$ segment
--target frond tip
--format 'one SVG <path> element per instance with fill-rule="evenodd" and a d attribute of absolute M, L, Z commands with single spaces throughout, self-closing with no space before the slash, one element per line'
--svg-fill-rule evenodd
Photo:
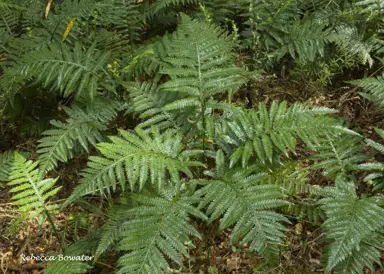
<path fill-rule="evenodd" d="M 58 179 L 48 178 L 49 179 L 40 180 L 39 171 L 37 168 L 38 162 L 28 161 L 21 155 L 19 153 L 15 153 L 15 159 L 12 172 L 11 171 L 9 186 L 12 186 L 9 193 L 18 193 L 12 196 L 13 204 L 19 206 L 19 211 L 26 212 L 33 211 L 32 217 L 33 216 L 39 215 L 45 211 L 49 211 L 58 208 L 58 204 L 48 204 L 47 200 L 56 194 L 61 187 L 54 187 L 54 186 Z"/>

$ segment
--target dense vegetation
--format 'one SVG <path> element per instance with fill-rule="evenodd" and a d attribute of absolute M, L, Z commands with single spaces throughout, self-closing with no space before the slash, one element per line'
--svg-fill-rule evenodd
<path fill-rule="evenodd" d="M 47 273 L 265 273 L 372 273 L 381 268 L 384 237 L 384 139 L 382 109 L 384 101 L 384 2 L 379 0 L 50 0 L 0 0 L 0 235 L 1 270 L 5 273 L 40 269 Z M 18 235 L 33 239 L 34 234 L 40 235 L 40 254 L 87 255 L 94 256 L 92 261 L 29 261 L 27 266 L 14 263 L 22 253 L 38 253 L 30 244 L 18 244 Z M 225 251 L 226 263 L 215 262 L 215 252 L 220 245 Z"/>

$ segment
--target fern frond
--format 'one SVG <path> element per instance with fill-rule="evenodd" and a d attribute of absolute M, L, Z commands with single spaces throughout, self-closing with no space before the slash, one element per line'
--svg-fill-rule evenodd
<path fill-rule="evenodd" d="M 87 238 L 79 241 L 71 245 L 62 252 L 64 253 L 52 255 L 56 256 L 56 260 L 52 261 L 48 261 L 44 262 L 48 265 L 43 273 L 50 274 L 55 274 L 59 273 L 74 274 L 88 273 L 93 267 L 86 261 L 84 256 L 82 261 L 82 256 L 85 255 L 92 260 L 100 238 L 100 234 L 97 230 L 92 230 L 89 234 Z M 64 257 L 69 256 L 73 259 L 69 260 L 60 259 L 59 255 Z"/>
<path fill-rule="evenodd" d="M 323 169 L 324 176 L 335 179 L 339 175 L 346 175 L 350 172 L 358 169 L 358 164 L 363 162 L 369 158 L 363 151 L 365 146 L 361 142 L 361 138 L 347 135 L 338 135 L 331 137 L 326 135 L 326 139 L 315 149 L 319 152 L 310 158 L 316 162 L 312 165 L 312 169 Z"/>
<path fill-rule="evenodd" d="M 277 49 L 281 46 L 283 39 L 288 27 L 294 24 L 295 21 L 298 20 L 302 12 L 298 6 L 298 1 L 284 0 L 286 1 L 273 0 L 271 1 L 251 1 L 245 13 L 247 19 L 249 20 L 245 23 L 246 27 L 243 35 L 245 38 L 245 42 L 246 46 L 251 47 L 255 45 L 255 43 L 260 42 L 257 46 L 262 48 L 264 50 L 272 51 Z M 258 41 L 260 37 L 263 38 Z"/>
<path fill-rule="evenodd" d="M 359 164 L 358 169 L 361 170 L 369 171 L 374 172 L 369 174 L 364 178 L 364 182 L 373 182 L 374 184 L 372 191 L 376 191 L 380 190 L 384 188 L 384 163 L 382 162 L 371 162 L 367 163 Z M 365 141 L 368 146 L 374 149 L 379 152 L 379 153 L 384 155 L 384 145 L 381 144 L 376 142 L 371 139 L 366 139 Z M 375 128 L 376 133 L 383 139 L 384 139 L 384 130 L 377 128 Z"/>
<path fill-rule="evenodd" d="M 127 209 L 128 205 L 126 204 L 119 205 L 115 205 L 109 210 L 108 215 L 108 220 L 103 226 L 101 230 L 101 237 L 97 249 L 95 253 L 95 259 L 96 259 L 115 243 L 121 239 L 121 234 L 126 228 L 121 225 L 131 217 Z"/>
<path fill-rule="evenodd" d="M 147 15 L 147 17 L 152 18 L 160 13 L 172 8 L 179 6 L 188 5 L 193 5 L 198 3 L 198 0 L 157 0 L 159 1 L 155 1 L 151 6 Z"/>
<path fill-rule="evenodd" d="M 160 73 L 168 75 L 172 78 L 160 86 L 161 91 L 178 93 L 182 98 L 164 106 L 164 110 L 198 109 L 205 111 L 205 103 L 208 99 L 217 94 L 222 94 L 226 92 L 233 93 L 243 84 L 245 79 L 241 70 L 233 64 L 231 41 L 227 38 L 221 29 L 215 26 L 196 20 L 194 20 L 185 15 L 181 15 L 181 22 L 176 32 L 170 40 L 170 44 L 167 50 L 166 55 L 162 60 L 165 64 Z"/>
<path fill-rule="evenodd" d="M 9 151 L 9 152 L 0 153 L 0 181 L 2 181 L 4 182 L 9 180 L 9 176 L 12 169 L 13 164 L 15 156 L 14 157 L 14 153 Z"/>
<path fill-rule="evenodd" d="M 205 173 L 213 179 L 211 180 L 199 180 L 198 183 L 202 185 L 202 188 L 196 191 L 196 195 L 201 199 L 200 208 L 206 208 L 206 212 L 209 217 L 209 223 L 217 219 L 221 218 L 219 230 L 222 230 L 230 226 L 235 225 L 230 236 L 231 244 L 235 244 L 242 238 L 241 245 L 250 242 L 249 248 L 258 252 L 271 262 L 276 261 L 279 253 L 279 245 L 283 240 L 285 228 L 280 222 L 289 222 L 287 218 L 273 211 L 273 209 L 289 204 L 282 200 L 283 196 L 281 190 L 278 186 L 259 183 L 266 174 L 256 174 L 256 166 L 248 166 L 244 168 L 228 168 L 222 151 L 218 151 L 216 157 L 216 169 Z"/>
<path fill-rule="evenodd" d="M 160 129 L 166 129 L 172 127 L 177 127 L 178 121 L 182 121 L 184 123 L 187 118 L 186 115 L 174 115 L 173 113 L 163 110 L 163 106 L 177 98 L 177 94 L 160 92 L 158 85 L 154 82 L 143 82 L 142 84 L 136 83 L 130 83 L 124 84 L 128 93 L 129 99 L 127 106 L 127 112 L 132 112 L 139 115 L 139 118 L 145 120 L 137 126 L 143 128 L 147 128 L 155 125 Z"/>
<path fill-rule="evenodd" d="M 267 160 L 272 163 L 274 158 L 280 154 L 285 154 L 288 158 L 288 150 L 295 152 L 296 143 L 298 139 L 303 141 L 307 145 L 312 148 L 319 143 L 320 139 L 327 134 L 333 134 L 339 132 L 343 132 L 357 135 L 354 132 L 342 127 L 333 119 L 327 115 L 335 112 L 334 110 L 324 107 L 310 107 L 300 104 L 295 104 L 287 109 L 287 102 L 284 101 L 280 103 L 273 102 L 268 111 L 264 104 L 260 104 L 258 110 L 240 110 L 218 128 L 217 140 L 231 155 L 230 159 L 231 161 L 230 166 L 235 165 L 240 159 L 243 167 L 245 167 L 252 156 L 256 155 L 258 160 L 265 164 Z"/>
<path fill-rule="evenodd" d="M 371 266 L 373 261 L 379 262 L 380 254 L 375 246 L 382 246 L 381 240 L 384 236 L 377 237 L 382 230 L 384 225 L 384 209 L 377 205 L 377 197 L 359 198 L 356 194 L 354 183 L 345 181 L 339 177 L 336 181 L 336 187 L 326 187 L 318 192 L 324 197 L 319 202 L 321 208 L 325 211 L 327 218 L 323 225 L 326 235 L 326 239 L 331 242 L 328 247 L 327 258 L 327 263 L 325 269 L 325 273 L 329 273 L 336 268 L 338 273 L 363 273 L 364 266 Z"/>
<path fill-rule="evenodd" d="M 100 80 L 105 80 L 108 76 L 103 67 L 107 63 L 109 56 L 109 52 L 99 52 L 92 47 L 85 51 L 82 48 L 77 42 L 73 50 L 69 48 L 64 44 L 60 45 L 56 44 L 51 44 L 47 47 L 32 52 L 26 55 L 19 60 L 17 65 L 6 72 L 23 76 L 25 79 L 34 78 L 34 80 L 53 90 L 58 90 L 65 98 L 74 93 L 77 98 L 94 98 L 97 94 Z"/>
<path fill-rule="evenodd" d="M 14 10 L 8 9 L 1 9 L 1 6 L 0 9 L 0 30 L 3 30 L 10 34 L 16 34 L 18 31 L 18 27 L 20 16 L 20 12 Z"/>
<path fill-rule="evenodd" d="M 18 206 L 21 212 L 26 212 L 33 211 L 32 216 L 40 215 L 44 212 L 58 208 L 58 204 L 48 204 L 47 200 L 56 194 L 61 187 L 53 187 L 59 178 L 53 179 L 52 178 L 41 180 L 39 175 L 39 171 L 37 168 L 38 162 L 27 161 L 23 156 L 18 153 L 15 153 L 15 159 L 9 179 L 8 185 L 13 187 L 8 191 L 11 193 L 17 193 L 12 196 L 13 204 Z"/>
<path fill-rule="evenodd" d="M 384 107 L 384 78 L 383 76 L 379 76 L 375 78 L 366 78 L 358 80 L 350 81 L 348 82 L 363 89 L 365 93 L 359 93 L 359 94 L 373 102 L 377 107 L 382 108 Z"/>
<path fill-rule="evenodd" d="M 371 13 L 382 16 L 382 14 L 384 10 L 384 2 L 380 0 L 361 0 L 357 2 L 356 3 L 355 5 L 360 7 L 362 8 L 361 13 Z"/>
<path fill-rule="evenodd" d="M 136 0 L 104 0 L 97 4 L 97 9 L 99 13 L 99 17 L 97 19 L 103 27 L 111 27 L 119 36 L 121 40 L 125 41 L 125 46 L 133 46 L 140 38 L 143 26 L 143 17 L 140 11 L 139 6 Z"/>
<path fill-rule="evenodd" d="M 161 273 L 168 270 L 169 266 L 166 257 L 179 265 L 183 265 L 182 259 L 180 255 L 188 257 L 188 242 L 191 242 L 190 237 L 196 237 L 202 239 L 199 233 L 190 223 L 190 215 L 204 220 L 207 217 L 195 207 L 196 199 L 180 192 L 180 183 L 175 186 L 171 186 L 165 190 L 160 191 L 158 196 L 151 196 L 132 194 L 131 199 L 139 205 L 127 210 L 126 214 L 132 217 L 123 223 L 124 230 L 121 234 L 122 238 L 118 249 L 129 252 L 119 258 L 120 269 L 117 273 Z"/>
<path fill-rule="evenodd" d="M 340 50 L 352 56 L 357 56 L 362 64 L 368 63 L 371 68 L 374 62 L 374 61 L 371 55 L 372 52 L 380 46 L 375 35 L 369 38 L 365 38 L 363 33 L 356 27 L 352 27 L 345 25 L 341 25 L 336 27 L 333 33 L 330 37 L 330 40 L 336 43 Z"/>
<path fill-rule="evenodd" d="M 128 181 L 131 190 L 140 189 L 148 182 L 155 184 L 159 190 L 170 180 L 175 181 L 179 181 L 181 172 L 189 177 L 193 177 L 191 167 L 204 166 L 201 162 L 190 160 L 202 152 L 199 150 L 186 150 L 182 144 L 182 136 L 174 130 L 168 130 L 161 134 L 158 129 L 152 127 L 151 131 L 147 132 L 137 127 L 134 132 L 120 130 L 121 137 L 110 137 L 112 143 L 101 143 L 96 146 L 104 157 L 90 156 L 88 166 L 82 173 L 83 177 L 80 184 L 73 192 L 66 204 L 83 195 L 98 192 L 102 194 L 111 190 L 115 190 L 118 184 L 125 190 L 126 181 Z"/>
<path fill-rule="evenodd" d="M 66 162 L 73 157 L 74 147 L 78 143 L 87 151 L 89 151 L 89 144 L 96 146 L 96 143 L 103 140 L 101 132 L 105 130 L 108 124 L 117 114 L 116 110 L 120 107 L 118 102 L 110 100 L 101 100 L 99 97 L 92 106 L 93 109 L 84 110 L 75 105 L 71 108 L 64 107 L 63 109 L 69 117 L 64 123 L 56 120 L 51 121 L 51 123 L 55 128 L 43 132 L 44 137 L 39 140 L 38 150 L 39 156 L 41 173 L 45 173 L 56 167 L 58 162 Z"/>
<path fill-rule="evenodd" d="M 280 164 L 276 164 L 271 166 L 267 166 L 267 170 L 265 171 L 266 175 L 261 181 L 261 184 L 274 185 L 281 187 L 283 194 L 291 196 L 294 196 L 310 192 L 309 191 L 308 178 L 308 171 L 300 166 L 300 162 L 296 161 L 287 161 Z"/>
<path fill-rule="evenodd" d="M 281 47 L 277 51 L 281 57 L 288 53 L 295 59 L 301 59 L 306 63 L 315 61 L 317 57 L 323 57 L 325 52 L 325 46 L 328 42 L 329 38 L 330 30 L 326 28 L 325 24 L 317 22 L 317 21 L 310 17 L 305 17 L 305 18 L 292 24 L 288 30 L 287 29 L 287 34 L 283 36 L 281 43 Z"/>

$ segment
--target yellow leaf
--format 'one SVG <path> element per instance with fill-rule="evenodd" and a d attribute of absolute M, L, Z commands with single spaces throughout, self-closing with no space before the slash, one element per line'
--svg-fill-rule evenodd
<path fill-rule="evenodd" d="M 295 231 L 297 235 L 301 235 L 302 233 L 303 227 L 301 223 L 297 223 L 295 226 Z"/>
<path fill-rule="evenodd" d="M 68 23 L 62 38 L 62 42 L 63 41 L 66 39 L 70 32 L 73 26 L 74 22 L 76 19 L 76 17 L 74 17 L 70 19 Z"/>
<path fill-rule="evenodd" d="M 47 18 L 51 8 L 51 3 L 52 5 L 53 0 L 48 0 L 47 5 L 45 11 L 45 20 Z"/>

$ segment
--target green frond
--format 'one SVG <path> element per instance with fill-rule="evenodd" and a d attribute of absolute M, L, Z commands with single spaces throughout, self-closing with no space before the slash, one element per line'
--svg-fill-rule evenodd
<path fill-rule="evenodd" d="M 361 93 L 359 94 L 366 98 L 373 102 L 374 104 L 380 108 L 384 108 L 384 77 L 380 76 L 379 76 L 375 78 L 366 78 L 358 80 L 348 82 L 352 84 L 363 89 L 365 93 Z"/>
<path fill-rule="evenodd" d="M 9 180 L 9 176 L 12 169 L 13 164 L 15 156 L 14 157 L 14 152 L 8 151 L 9 152 L 0 153 L 0 182 L 2 181 L 4 182 Z"/>
<path fill-rule="evenodd" d="M 287 204 L 284 200 L 280 187 L 274 185 L 262 184 L 260 182 L 266 174 L 256 174 L 256 166 L 248 166 L 244 168 L 228 168 L 222 151 L 218 151 L 216 158 L 216 169 L 205 174 L 213 178 L 210 180 L 199 180 L 198 183 L 202 185 L 201 189 L 197 190 L 195 195 L 201 199 L 200 208 L 206 208 L 206 212 L 209 217 L 209 222 L 220 219 L 219 231 L 233 225 L 235 225 L 230 236 L 231 244 L 235 244 L 242 238 L 241 244 L 250 243 L 249 248 L 258 252 L 271 262 L 276 262 L 279 255 L 279 246 L 283 241 L 285 228 L 280 222 L 289 222 L 287 218 L 272 210 Z"/>
<path fill-rule="evenodd" d="M 31 78 L 47 87 L 60 92 L 62 96 L 67 97 L 74 93 L 77 98 L 94 98 L 97 94 L 100 80 L 105 81 L 108 76 L 103 67 L 108 62 L 109 52 L 100 52 L 91 47 L 85 51 L 78 42 L 72 50 L 64 44 L 59 45 L 54 43 L 44 48 L 28 53 L 18 61 L 18 64 L 11 69 L 7 70 L 6 73 L 10 73 L 16 75 L 20 75 L 27 79 Z"/>
<path fill-rule="evenodd" d="M 298 199 L 296 199 L 294 204 L 291 204 L 282 208 L 282 212 L 285 214 L 296 217 L 299 220 L 305 220 L 316 226 L 321 225 L 326 218 L 324 211 L 316 205 L 317 200 L 312 197 L 301 197 Z"/>
<path fill-rule="evenodd" d="M 345 260 L 335 267 L 335 272 L 342 274 L 358 274 L 365 273 L 363 269 L 365 267 L 370 269 L 370 271 L 375 272 L 374 263 L 381 266 L 381 252 L 383 249 L 382 243 L 384 240 L 384 236 L 377 233 L 373 233 L 372 237 L 367 240 L 363 240 L 358 247 L 352 251 L 348 259 Z"/>
<path fill-rule="evenodd" d="M 332 137 L 328 136 L 316 148 L 317 153 L 310 158 L 316 162 L 312 166 L 313 169 L 322 169 L 325 176 L 333 179 L 340 175 L 346 175 L 353 171 L 358 169 L 358 164 L 363 162 L 369 158 L 367 154 L 363 153 L 365 146 L 361 142 L 361 138 L 359 137 L 347 135 L 337 135 Z"/>
<path fill-rule="evenodd" d="M 79 241 L 67 247 L 62 253 L 58 254 L 53 254 L 56 258 L 56 260 L 43 262 L 48 265 L 43 273 L 50 274 L 64 273 L 69 274 L 77 274 L 88 273 L 92 268 L 91 263 L 100 238 L 100 234 L 97 230 L 92 230 L 89 234 L 87 238 Z M 71 257 L 71 260 L 60 259 L 60 256 L 64 257 L 69 256 Z M 92 259 L 88 261 L 84 260 L 85 256 Z M 83 254 L 84 255 L 83 259 L 82 258 Z"/>
<path fill-rule="evenodd" d="M 335 120 L 328 116 L 336 111 L 325 107 L 310 107 L 296 103 L 287 109 L 287 102 L 283 101 L 282 103 L 273 102 L 268 111 L 264 104 L 260 104 L 258 110 L 240 110 L 236 113 L 231 118 L 224 121 L 218 129 L 217 141 L 231 154 L 230 161 L 232 166 L 241 160 L 242 167 L 246 166 L 251 157 L 255 156 L 263 163 L 268 161 L 272 163 L 274 158 L 280 154 L 282 154 L 288 157 L 288 151 L 295 153 L 297 140 L 301 140 L 307 145 L 312 148 L 327 134 L 333 134 L 340 132 L 357 135 L 358 134 L 339 125 Z"/>
<path fill-rule="evenodd" d="M 61 187 L 53 187 L 59 178 L 54 179 L 50 178 L 41 180 L 39 175 L 39 171 L 37 168 L 38 162 L 28 161 L 21 155 L 19 153 L 15 153 L 15 158 L 11 174 L 10 175 L 8 185 L 12 187 L 9 192 L 14 194 L 11 199 L 13 200 L 13 204 L 18 206 L 21 212 L 33 212 L 32 216 L 41 215 L 43 212 L 52 210 L 58 208 L 58 204 L 48 204 L 47 200 L 56 194 Z"/>
<path fill-rule="evenodd" d="M 176 115 L 163 109 L 164 105 L 176 99 L 178 94 L 166 93 L 160 91 L 158 85 L 154 82 L 144 82 L 142 83 L 129 83 L 125 84 L 129 99 L 127 106 L 127 111 L 139 115 L 140 119 L 145 120 L 137 126 L 144 128 L 149 128 L 154 125 L 160 129 L 165 129 L 177 126 L 185 122 L 188 117 L 186 114 Z"/>
<path fill-rule="evenodd" d="M 321 208 L 325 211 L 327 218 L 323 225 L 326 234 L 325 239 L 330 241 L 327 254 L 327 263 L 325 269 L 325 273 L 330 273 L 335 269 L 339 273 L 363 273 L 364 266 L 370 266 L 373 261 L 379 261 L 380 256 L 376 246 L 381 246 L 382 235 L 378 238 L 378 233 L 382 231 L 384 224 L 384 209 L 377 205 L 377 197 L 361 198 L 357 197 L 354 183 L 347 182 L 338 177 L 335 187 L 326 187 L 317 192 L 324 197 L 319 202 Z"/>
<path fill-rule="evenodd" d="M 282 37 L 282 41 L 280 42 L 281 46 L 277 51 L 281 57 L 288 53 L 295 59 L 300 59 L 305 62 L 313 62 L 319 57 L 323 57 L 325 52 L 325 47 L 328 42 L 329 38 L 330 30 L 326 28 L 325 24 L 317 21 L 310 17 L 305 17 L 302 20 L 294 22 L 289 28 L 286 34 Z"/>
<path fill-rule="evenodd" d="M 233 60 L 231 42 L 225 35 L 220 28 L 200 21 L 191 19 L 188 16 L 181 14 L 181 22 L 176 32 L 169 40 L 170 44 L 163 59 L 164 67 L 161 71 L 162 74 L 170 75 L 171 79 L 160 86 L 160 90 L 164 92 L 176 92 L 181 95 L 181 98 L 165 106 L 165 110 L 198 109 L 204 111 L 204 104 L 208 99 L 217 94 L 222 94 L 226 92 L 233 94 L 244 82 L 245 78 L 241 69 L 234 65 Z"/>
<path fill-rule="evenodd" d="M 382 154 L 384 154 L 384 145 L 381 144 L 374 141 L 370 139 L 367 139 L 366 141 L 367 145 L 373 148 Z M 375 128 L 375 132 L 384 140 L 384 130 L 377 128 Z"/>
<path fill-rule="evenodd" d="M 384 2 L 380 0 L 359 0 L 361 1 L 357 1 L 355 5 L 362 8 L 361 13 L 366 13 L 373 14 L 377 15 L 382 16 L 382 15 L 384 8 Z"/>
<path fill-rule="evenodd" d="M 198 2 L 198 0 L 157 0 L 151 5 L 149 13 L 147 16 L 150 18 L 154 17 L 155 15 L 165 11 L 168 9 L 170 9 L 178 6 L 189 5 L 197 4 Z"/>
<path fill-rule="evenodd" d="M 99 244 L 95 253 L 95 257 L 96 259 L 114 244 L 118 242 L 121 238 L 121 234 L 125 228 L 122 224 L 132 216 L 127 211 L 128 206 L 125 204 L 112 206 L 108 213 L 108 220 L 103 226 L 101 230 L 101 236 Z"/>
<path fill-rule="evenodd" d="M 363 170 L 373 172 L 364 177 L 364 182 L 371 184 L 372 182 L 373 186 L 372 191 L 376 191 L 380 190 L 384 188 L 384 163 L 382 162 L 368 162 L 366 163 L 360 164 L 358 167 L 359 170 Z M 379 153 L 384 155 L 384 145 L 381 144 L 370 139 L 366 139 L 365 141 L 368 146 L 374 149 L 379 152 Z M 383 139 L 384 139 L 384 130 L 377 128 L 375 128 L 376 133 Z"/>
<path fill-rule="evenodd" d="M 76 20 L 87 20 L 91 17 L 94 16 L 93 11 L 95 11 L 97 6 L 99 5 L 99 1 L 87 0 L 68 0 L 64 1 L 58 5 L 54 12 L 61 18 L 63 18 L 66 23 L 70 18 L 72 18 L 76 17 Z"/>
<path fill-rule="evenodd" d="M 341 51 L 346 53 L 352 56 L 357 56 L 362 64 L 366 64 L 368 63 L 371 68 L 374 62 L 374 61 L 371 55 L 372 52 L 379 47 L 379 43 L 376 37 L 373 36 L 368 39 L 364 37 L 364 33 L 360 31 L 357 27 L 352 27 L 345 25 L 338 25 L 335 29 L 330 37 L 330 40 L 336 43 L 336 44 Z"/>
<path fill-rule="evenodd" d="M 140 39 L 143 27 L 143 16 L 140 12 L 139 5 L 136 0 L 105 0 L 97 3 L 97 8 L 99 15 L 96 20 L 96 22 L 107 28 L 109 27 L 113 29 L 125 43 L 125 47 L 134 45 Z"/>
<path fill-rule="evenodd" d="M 266 176 L 261 180 L 261 184 L 274 185 L 281 187 L 283 194 L 290 196 L 294 196 L 307 193 L 309 192 L 308 176 L 309 172 L 304 168 L 300 167 L 300 162 L 296 161 L 287 161 L 280 164 L 276 164 L 272 166 L 268 166 L 268 170 L 266 172 L 265 170 Z"/>
<path fill-rule="evenodd" d="M 110 137 L 112 143 L 100 143 L 96 146 L 104 157 L 92 156 L 89 158 L 88 167 L 83 171 L 82 176 L 81 183 L 73 192 L 71 196 L 65 204 L 67 204 L 77 198 L 84 195 L 97 192 L 104 193 L 116 190 L 117 185 L 120 185 L 124 191 L 127 180 L 131 190 L 142 189 L 147 182 L 155 184 L 159 190 L 170 180 L 175 181 L 179 181 L 181 172 L 191 178 L 193 176 L 191 168 L 204 165 L 199 162 L 190 159 L 200 155 L 201 150 L 186 150 L 182 144 L 182 136 L 174 130 L 168 130 L 162 134 L 154 127 L 148 132 L 137 127 L 134 132 L 120 130 L 121 137 Z"/>
<path fill-rule="evenodd" d="M 21 6 L 14 3 L 14 1 L 8 0 L 1 0 L 0 3 L 0 10 L 7 10 L 11 9 L 16 10 L 22 10 L 25 9 Z"/>
<path fill-rule="evenodd" d="M 92 109 L 85 110 L 75 105 L 71 108 L 64 107 L 63 109 L 67 114 L 69 116 L 65 122 L 54 120 L 50 122 L 55 128 L 43 132 L 44 137 L 40 139 L 37 152 L 39 153 L 40 169 L 43 174 L 57 167 L 58 162 L 66 162 L 74 156 L 74 149 L 76 144 L 80 144 L 88 153 L 90 144 L 96 147 L 96 143 L 103 140 L 101 132 L 107 129 L 108 124 L 117 114 L 116 110 L 121 106 L 117 101 L 101 99 L 99 97 L 92 106 Z"/>
<path fill-rule="evenodd" d="M 126 214 L 132 217 L 120 225 L 124 230 L 121 234 L 122 238 L 119 245 L 119 249 L 128 252 L 119 258 L 119 266 L 121 267 L 118 273 L 161 273 L 168 270 L 169 264 L 166 258 L 180 265 L 184 264 L 181 256 L 188 257 L 188 248 L 190 248 L 191 237 L 196 237 L 202 239 L 199 233 L 190 223 L 190 217 L 193 216 L 204 220 L 207 217 L 195 207 L 196 199 L 191 197 L 180 191 L 180 183 L 175 186 L 171 186 L 165 190 L 160 191 L 159 196 L 151 196 L 132 194 L 131 199 L 139 205 L 126 210 Z"/>
<path fill-rule="evenodd" d="M 246 27 L 243 35 L 245 39 L 244 42 L 248 47 L 252 47 L 259 42 L 258 47 L 261 47 L 265 50 L 274 50 L 280 47 L 280 46 L 288 27 L 293 25 L 296 20 L 298 20 L 302 12 L 298 6 L 298 1 L 286 0 L 282 1 L 278 0 L 266 1 L 254 1 L 252 0 L 246 10 L 244 11 L 248 19 L 245 23 Z M 262 39 L 258 38 L 262 37 Z"/>

